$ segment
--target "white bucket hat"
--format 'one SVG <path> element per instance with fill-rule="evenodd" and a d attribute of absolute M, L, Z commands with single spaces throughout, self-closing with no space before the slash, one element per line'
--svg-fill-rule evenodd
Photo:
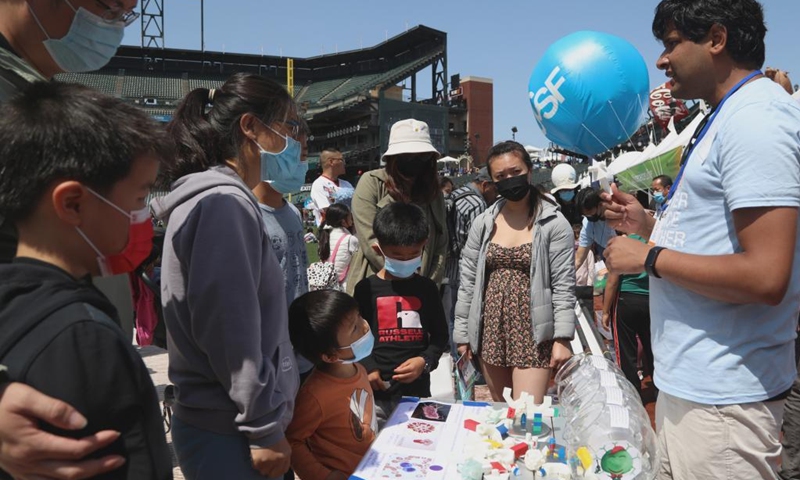
<path fill-rule="evenodd" d="M 387 156 L 403 154 L 424 153 L 439 153 L 433 146 L 430 137 L 430 133 L 428 125 L 424 122 L 413 119 L 408 119 L 396 122 L 391 126 L 389 141 L 387 150 L 383 155 L 381 160 L 384 161 Z"/>
<path fill-rule="evenodd" d="M 562 163 L 556 166 L 551 173 L 551 180 L 554 186 L 550 193 L 555 194 L 561 190 L 572 190 L 579 186 L 577 182 L 577 175 L 575 169 L 570 165 Z"/>

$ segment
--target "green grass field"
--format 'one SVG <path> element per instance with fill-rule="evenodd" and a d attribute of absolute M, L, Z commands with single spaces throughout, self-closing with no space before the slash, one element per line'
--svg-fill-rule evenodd
<path fill-rule="evenodd" d="M 306 243 L 306 247 L 308 258 L 309 265 L 318 261 L 319 261 L 318 250 L 318 243 Z"/>
<path fill-rule="evenodd" d="M 305 243 L 306 247 L 308 259 L 308 264 L 311 265 L 311 264 L 319 261 L 318 248 L 318 243 Z M 315 236 L 318 236 L 318 229 L 315 227 L 313 227 L 313 232 Z"/>

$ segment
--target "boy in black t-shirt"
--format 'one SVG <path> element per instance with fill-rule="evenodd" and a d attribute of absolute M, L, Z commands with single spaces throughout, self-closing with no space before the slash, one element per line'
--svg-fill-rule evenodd
<path fill-rule="evenodd" d="M 427 222 L 423 210 L 412 204 L 394 203 L 379 211 L 372 226 L 378 243 L 371 246 L 376 252 L 384 257 L 385 266 L 378 273 L 359 282 L 355 287 L 354 296 L 358 302 L 362 317 L 368 321 L 376 341 L 372 353 L 361 362 L 368 372 L 376 402 L 379 421 L 384 421 L 401 396 L 430 397 L 430 372 L 438 366 L 438 361 L 448 342 L 447 324 L 437 285 L 431 280 L 416 274 L 428 236 Z"/>

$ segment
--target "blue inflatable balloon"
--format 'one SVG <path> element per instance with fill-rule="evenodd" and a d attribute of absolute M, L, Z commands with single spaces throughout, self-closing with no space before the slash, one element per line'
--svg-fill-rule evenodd
<path fill-rule="evenodd" d="M 633 45 L 618 37 L 601 32 L 581 31 L 566 36 L 549 47 L 541 61 L 535 67 L 529 81 L 529 97 L 537 122 L 548 139 L 566 149 L 590 156 L 603 152 L 630 138 L 645 120 L 649 93 L 649 77 L 645 61 Z"/>

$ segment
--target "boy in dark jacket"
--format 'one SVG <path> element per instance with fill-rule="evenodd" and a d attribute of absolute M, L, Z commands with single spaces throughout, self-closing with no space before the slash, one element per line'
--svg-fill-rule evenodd
<path fill-rule="evenodd" d="M 430 397 L 430 372 L 437 367 L 439 359 L 448 342 L 447 324 L 438 288 L 433 281 L 416 273 L 428 235 L 425 213 L 415 205 L 396 202 L 387 206 L 376 215 L 373 228 L 378 244 L 370 246 L 384 258 L 384 267 L 375 275 L 365 278 L 355 286 L 354 297 L 358 303 L 362 317 L 367 320 L 375 339 L 372 354 L 361 361 L 367 372 L 375 395 L 377 416 L 381 425 L 385 422 L 401 396 Z"/>
<path fill-rule="evenodd" d="M 0 108 L 0 215 L 14 222 L 20 236 L 15 260 L 0 267 L 0 362 L 7 366 L 10 379 L 26 384 L 76 407 L 89 421 L 83 430 L 65 431 L 44 424 L 46 430 L 76 439 L 104 430 L 116 430 L 121 436 L 110 446 L 93 454 L 95 458 L 118 454 L 126 461 L 122 467 L 97 478 L 114 479 L 172 479 L 171 459 L 165 441 L 157 394 L 144 364 L 119 327 L 116 309 L 91 283 L 91 277 L 131 272 L 149 255 L 152 244 L 152 225 L 145 201 L 162 161 L 171 157 L 171 143 L 165 132 L 140 110 L 80 85 L 41 82 L 33 85 Z M 11 478 L 1 470 L 0 478 Z"/>

